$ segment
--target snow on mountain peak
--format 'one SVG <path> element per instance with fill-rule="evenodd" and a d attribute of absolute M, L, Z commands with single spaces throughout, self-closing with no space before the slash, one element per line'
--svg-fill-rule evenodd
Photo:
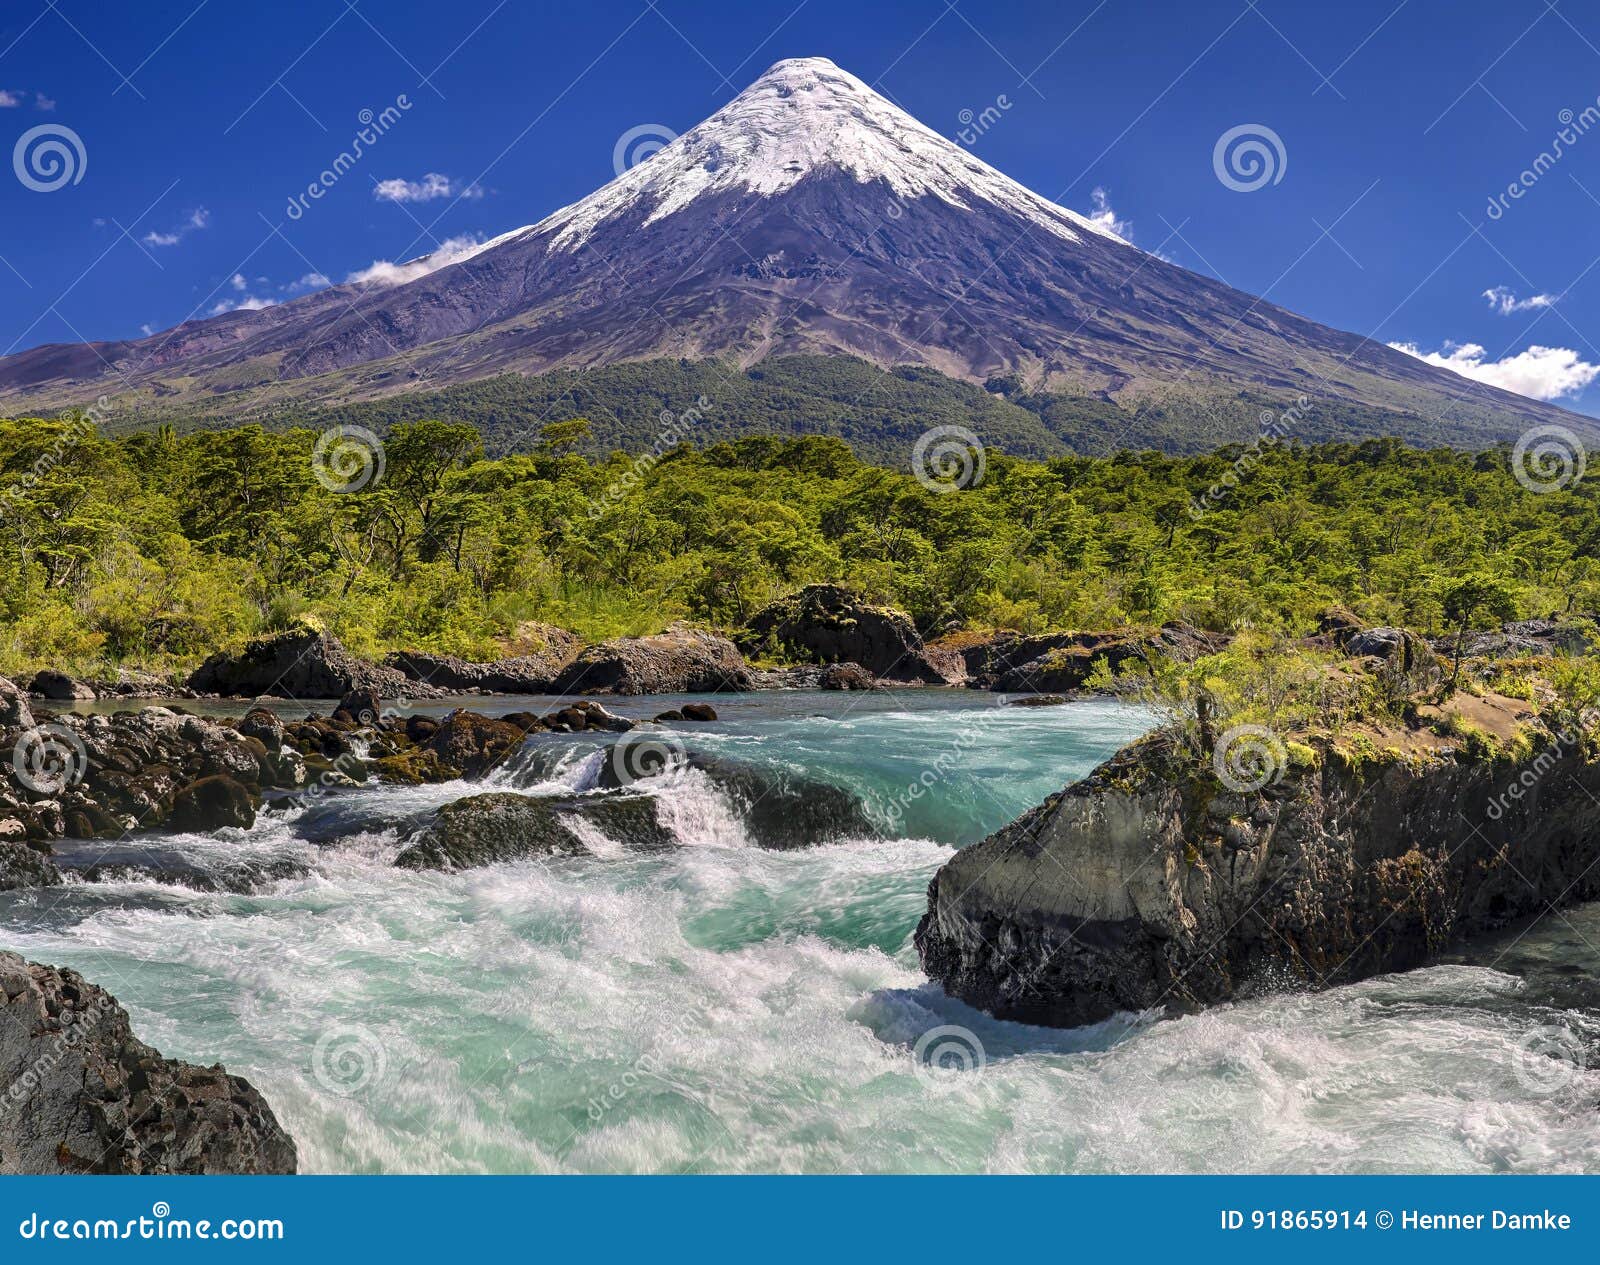
<path fill-rule="evenodd" d="M 923 124 L 825 57 L 780 60 L 718 112 L 589 196 L 547 217 L 527 231 L 553 234 L 554 249 L 575 249 L 605 222 L 642 203 L 650 207 L 646 225 L 680 211 L 702 196 L 740 190 L 766 197 L 779 194 L 818 170 L 844 171 L 860 182 L 883 181 L 903 200 L 931 196 L 964 210 L 977 201 L 996 205 L 1074 243 L 1084 231 L 1121 242 L 1113 232 L 1030 191 Z"/>

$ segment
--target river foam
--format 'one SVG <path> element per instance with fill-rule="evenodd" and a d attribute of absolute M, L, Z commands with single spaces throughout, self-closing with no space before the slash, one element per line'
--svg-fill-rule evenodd
<path fill-rule="evenodd" d="M 1277 994 L 1173 1020 L 1131 1015 L 1067 1033 L 996 1021 L 945 996 L 922 976 L 910 940 L 932 872 L 958 847 L 1089 768 L 1144 723 L 1107 703 L 993 719 L 991 744 L 913 803 L 919 830 L 880 833 L 800 851 L 764 852 L 741 835 L 736 808 L 692 775 L 655 792 L 684 847 L 644 854 L 596 845 L 597 855 L 438 875 L 391 867 L 403 822 L 482 785 L 370 789 L 263 816 L 252 832 L 165 840 L 203 867 L 253 855 L 297 858 L 305 871 L 246 891 L 218 892 L 136 878 L 4 897 L 10 945 L 36 959 L 75 966 L 113 991 L 132 1013 L 140 1035 L 172 1056 L 225 1063 L 260 1087 L 298 1141 L 305 1170 L 345 1172 L 784 1171 L 1537 1171 L 1593 1169 L 1600 1157 L 1592 941 L 1600 942 L 1600 910 L 1591 907 L 1455 962 L 1325 992 Z M 947 744 L 956 716 L 943 699 L 911 697 L 839 721 L 789 711 L 683 737 L 723 757 L 772 762 L 882 800 Z M 598 748 L 579 745 L 513 774 L 539 793 L 593 793 Z M 928 1036 L 967 1055 L 964 1070 L 928 1063 Z M 1558 1030 L 1576 1035 L 1571 1048 L 1538 1037 Z"/>

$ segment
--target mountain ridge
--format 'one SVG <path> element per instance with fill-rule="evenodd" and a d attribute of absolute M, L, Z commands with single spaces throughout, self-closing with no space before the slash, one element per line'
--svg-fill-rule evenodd
<path fill-rule="evenodd" d="M 1470 380 L 1359 336 L 1332 329 L 1141 251 L 1098 224 L 1030 191 L 923 125 L 825 58 L 781 60 L 713 116 L 584 199 L 475 247 L 428 255 L 396 269 L 410 280 L 342 284 L 272 308 L 191 321 L 145 340 L 44 346 L 0 360 L 0 412 L 69 407 L 102 392 L 128 417 L 171 415 L 212 422 L 270 415 L 277 406 L 339 407 L 515 373 L 536 374 L 672 359 L 724 361 L 742 371 L 771 357 L 854 356 L 884 368 L 916 364 L 971 384 L 1014 378 L 1029 390 L 1113 404 L 1134 418 L 1175 398 L 1224 401 L 1243 392 L 1286 406 L 1299 399 L 1390 414 L 1399 437 L 1470 444 L 1512 437 L 1534 424 L 1560 424 L 1595 434 L 1589 419 Z"/>

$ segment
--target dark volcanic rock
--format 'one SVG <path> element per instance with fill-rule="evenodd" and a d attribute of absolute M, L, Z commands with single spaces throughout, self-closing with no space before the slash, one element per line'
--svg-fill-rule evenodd
<path fill-rule="evenodd" d="M 763 609 L 750 619 L 740 642 L 749 653 L 760 651 L 822 664 L 856 664 L 877 677 L 904 683 L 947 684 L 950 679 L 946 670 L 934 662 L 909 617 L 900 611 L 868 605 L 845 588 L 832 585 L 812 585 Z"/>
<path fill-rule="evenodd" d="M 1291 980 L 1327 985 L 1417 966 L 1462 938 L 1500 928 L 1521 917 L 1600 895 L 1600 768 L 1558 744 L 1521 763 L 1470 760 L 1451 751 L 1346 763 L 1325 739 L 1311 739 L 1313 755 L 1255 793 L 1230 792 L 1206 769 L 1173 763 L 1159 739 L 1138 743 L 987 840 L 964 849 L 937 871 L 915 938 L 925 969 L 953 995 L 1000 1017 L 1055 1026 L 1085 1025 L 1121 1010 L 1195 1007 Z"/>
<path fill-rule="evenodd" d="M 797 776 L 786 771 L 760 768 L 725 759 L 695 754 L 688 758 L 689 767 L 700 769 L 729 800 L 740 819 L 751 842 L 765 849 L 790 850 L 847 839 L 876 837 L 880 833 L 855 793 L 827 782 Z"/>
<path fill-rule="evenodd" d="M 362 727 L 370 727 L 379 723 L 383 713 L 382 701 L 376 690 L 360 687 L 348 692 L 341 698 L 332 715 L 335 721 Z"/>
<path fill-rule="evenodd" d="M 576 634 L 547 625 L 540 626 L 538 638 L 546 647 L 539 652 L 483 663 L 419 651 L 396 652 L 387 656 L 383 662 L 408 678 L 440 689 L 459 692 L 472 691 L 520 694 L 549 693 L 557 676 L 576 656 L 585 644 Z"/>
<path fill-rule="evenodd" d="M 559 694 L 612 693 L 623 695 L 741 691 L 752 687 L 752 677 L 737 648 L 726 638 L 676 623 L 660 635 L 636 638 L 621 638 L 584 649 L 558 676 L 552 691 Z"/>
<path fill-rule="evenodd" d="M 683 720 L 691 722 L 713 722 L 718 720 L 718 714 L 712 706 L 704 703 L 691 702 L 683 705 L 680 710 Z"/>
<path fill-rule="evenodd" d="M 133 1036 L 126 1012 L 111 995 L 70 970 L 30 964 L 14 953 L 0 953 L 0 1100 L 0 1172 L 34 1174 L 83 1173 L 125 1174 L 284 1174 L 297 1170 L 296 1148 L 261 1095 L 249 1083 L 218 1066 L 204 1068 L 165 1058 Z"/>
<path fill-rule="evenodd" d="M 1463 644 L 1464 656 L 1474 658 L 1488 658 L 1590 653 L 1594 647 L 1593 616 L 1580 619 L 1537 619 L 1507 622 L 1497 630 L 1468 632 Z M 1442 655 L 1453 655 L 1455 643 L 1453 635 L 1434 639 L 1431 645 Z"/>
<path fill-rule="evenodd" d="M 863 665 L 853 662 L 830 665 L 823 669 L 817 684 L 817 688 L 834 691 L 866 691 L 880 688 L 877 679 Z"/>
<path fill-rule="evenodd" d="M 583 856 L 592 854 L 576 832 L 586 822 L 614 843 L 636 850 L 656 850 L 672 846 L 675 838 L 659 823 L 653 799 L 641 795 L 559 798 L 532 797 L 513 793 L 488 793 L 452 802 L 438 809 L 395 859 L 398 867 L 419 870 L 456 870 L 545 856 Z"/>
<path fill-rule="evenodd" d="M 55 885 L 61 882 L 61 872 L 47 856 L 19 842 L 0 839 L 0 891 L 6 891 Z"/>
<path fill-rule="evenodd" d="M 511 793 L 490 793 L 457 800 L 438 809 L 425 829 L 399 853 L 394 864 L 405 869 L 458 870 L 539 856 L 586 855 L 588 851 L 573 833 L 564 827 L 552 800 Z"/>
<path fill-rule="evenodd" d="M 0 678 L 0 730 L 13 729 L 28 729 L 33 727 L 34 721 L 28 702 L 22 691 L 17 688 L 14 683 L 4 678 Z"/>
<path fill-rule="evenodd" d="M 450 713 L 427 740 L 426 749 L 434 754 L 441 764 L 468 778 L 480 777 L 521 746 L 527 732 L 516 724 L 463 710 Z"/>
<path fill-rule="evenodd" d="M 254 798 L 264 786 L 282 785 L 280 760 L 260 742 L 224 725 L 157 706 L 108 716 L 63 714 L 32 731 L 8 731 L 0 737 L 0 769 L 11 775 L 0 782 L 0 827 L 9 822 L 29 840 L 118 836 L 132 829 L 159 827 L 171 817 L 180 791 L 210 777 L 225 776 Z"/>
<path fill-rule="evenodd" d="M 283 745 L 285 733 L 283 723 L 269 707 L 252 707 L 239 722 L 238 729 L 241 735 L 261 742 L 269 752 L 275 752 Z"/>
<path fill-rule="evenodd" d="M 1079 690 L 1102 662 L 1114 673 L 1126 663 L 1154 654 L 1169 655 L 1184 661 L 1221 650 L 1228 639 L 1174 622 L 1154 631 L 1129 629 L 1100 632 L 1078 632 L 1028 636 L 1005 631 L 961 651 L 970 679 L 974 685 L 1000 692 L 1064 693 Z"/>
<path fill-rule="evenodd" d="M 435 697 L 443 692 L 410 680 L 393 668 L 374 665 L 350 656 L 332 635 L 305 628 L 298 628 L 252 641 L 238 654 L 220 652 L 209 657 L 191 676 L 187 685 L 198 692 L 234 697 L 272 696 L 299 699 L 340 698 L 355 689 L 367 689 L 390 698 Z"/>
<path fill-rule="evenodd" d="M 227 827 L 247 828 L 255 823 L 255 804 L 248 790 L 233 778 L 220 774 L 203 778 L 182 788 L 175 797 L 167 825 L 175 831 L 204 832 Z"/>
<path fill-rule="evenodd" d="M 62 672 L 51 670 L 41 670 L 33 677 L 28 690 L 35 697 L 56 701 L 92 700 L 96 697 L 93 688 Z"/>

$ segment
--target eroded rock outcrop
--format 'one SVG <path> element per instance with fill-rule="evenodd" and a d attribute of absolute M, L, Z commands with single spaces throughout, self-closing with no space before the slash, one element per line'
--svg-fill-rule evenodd
<path fill-rule="evenodd" d="M 1416 966 L 1456 940 L 1504 926 L 1516 918 L 1600 895 L 1600 767 L 1558 740 L 1516 763 L 1468 755 L 1442 739 L 1406 752 L 1367 743 L 1357 755 L 1328 736 L 1291 748 L 1293 765 L 1257 792 L 1230 791 L 1208 767 L 1177 759 L 1158 737 L 1136 744 L 992 837 L 955 855 L 935 876 L 915 939 L 925 967 L 951 994 L 1002 1017 L 1063 1027 L 1093 1022 L 1120 1010 L 1193 1007 L 1286 982 L 1329 984 Z"/>
<path fill-rule="evenodd" d="M 166 1058 L 133 1035 L 127 1014 L 115 998 L 74 971 L 29 963 L 14 953 L 0 952 L 0 1105 L 0 1172 L 16 1174 L 285 1174 L 297 1171 L 297 1150 L 261 1094 L 242 1078 L 228 1074 L 220 1064 L 208 1069 Z"/>
<path fill-rule="evenodd" d="M 294 699 L 340 698 L 355 689 L 372 690 L 386 697 L 438 697 L 443 691 L 420 681 L 412 681 L 394 668 L 371 664 L 348 654 L 338 640 L 327 633 L 302 627 L 250 641 L 239 653 L 218 652 L 207 658 L 186 683 L 193 691 L 233 697 L 269 696 Z"/>
<path fill-rule="evenodd" d="M 1031 635 L 1005 631 L 967 645 L 961 651 L 970 684 L 995 691 L 1055 693 L 1079 690 L 1102 663 L 1114 673 L 1127 663 L 1155 655 L 1169 656 L 1185 662 L 1224 649 L 1228 638 L 1173 622 L 1153 631 L 1137 629 Z"/>
<path fill-rule="evenodd" d="M 820 664 L 855 664 L 875 678 L 901 683 L 948 684 L 961 680 L 960 664 L 953 658 L 941 659 L 931 653 L 906 613 L 866 603 L 845 588 L 834 585 L 812 585 L 767 606 L 750 619 L 740 640 L 745 649 Z"/>
<path fill-rule="evenodd" d="M 740 691 L 752 688 L 753 677 L 737 647 L 727 638 L 679 623 L 654 636 L 617 639 L 583 649 L 558 675 L 551 692 L 562 694 L 612 693 L 622 695 Z"/>

